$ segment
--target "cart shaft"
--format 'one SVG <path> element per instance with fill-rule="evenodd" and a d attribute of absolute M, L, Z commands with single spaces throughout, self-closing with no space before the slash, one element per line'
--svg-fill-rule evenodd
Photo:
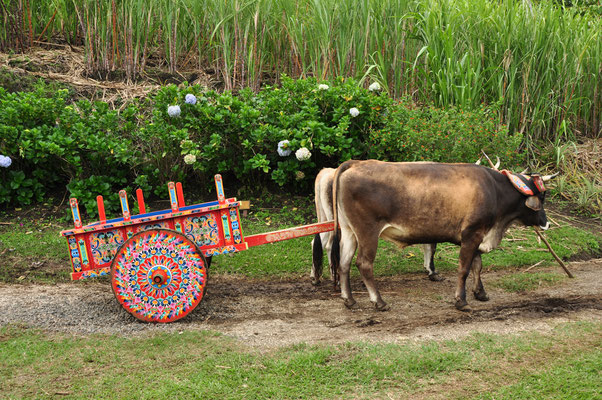
<path fill-rule="evenodd" d="M 301 237 L 334 230 L 334 221 L 327 221 L 298 227 L 297 227 L 276 231 L 248 236 L 246 236 L 245 241 L 249 248 L 250 247 Z"/>

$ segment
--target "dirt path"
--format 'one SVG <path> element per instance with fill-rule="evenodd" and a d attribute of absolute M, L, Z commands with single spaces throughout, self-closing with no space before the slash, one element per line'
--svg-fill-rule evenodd
<path fill-rule="evenodd" d="M 577 279 L 566 279 L 562 284 L 525 293 L 507 293 L 489 284 L 508 272 L 485 272 L 482 278 L 492 300 L 484 304 L 469 298 L 473 311 L 469 313 L 455 311 L 452 300 L 455 284 L 455 273 L 445 273 L 443 282 L 433 282 L 418 274 L 379 278 L 378 283 L 384 299 L 391 305 L 391 312 L 375 312 L 358 277 L 352 281 L 352 289 L 361 309 L 349 312 L 328 282 L 316 288 L 307 281 L 272 281 L 223 276 L 210 276 L 207 295 L 197 309 L 182 321 L 165 325 L 141 323 L 129 315 L 115 302 L 108 279 L 98 282 L 76 282 L 58 285 L 0 285 L 0 325 L 19 324 L 53 331 L 79 334 L 100 333 L 137 335 L 160 331 L 215 330 L 234 337 L 249 345 L 268 348 L 298 343 L 340 343 L 348 341 L 395 342 L 414 340 L 459 338 L 474 332 L 509 333 L 529 330 L 548 331 L 561 322 L 580 320 L 602 321 L 602 258 L 569 264 Z"/>

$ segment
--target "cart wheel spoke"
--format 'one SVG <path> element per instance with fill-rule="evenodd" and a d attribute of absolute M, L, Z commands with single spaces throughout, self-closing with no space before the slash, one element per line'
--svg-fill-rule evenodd
<path fill-rule="evenodd" d="M 111 265 L 112 286 L 115 296 L 124 309 L 139 319 L 146 321 L 163 322 L 171 322 L 184 317 L 196 307 L 202 299 L 207 279 L 206 260 L 196 244 L 179 232 L 166 229 L 151 229 L 136 234 L 126 241 L 117 252 Z"/>

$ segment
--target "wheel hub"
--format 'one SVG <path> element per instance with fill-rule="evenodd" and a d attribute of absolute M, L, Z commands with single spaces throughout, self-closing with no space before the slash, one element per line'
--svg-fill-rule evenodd
<path fill-rule="evenodd" d="M 156 266 L 151 269 L 149 276 L 151 285 L 158 289 L 161 289 L 165 287 L 170 283 L 171 279 L 171 274 L 168 268 L 161 266 Z"/>

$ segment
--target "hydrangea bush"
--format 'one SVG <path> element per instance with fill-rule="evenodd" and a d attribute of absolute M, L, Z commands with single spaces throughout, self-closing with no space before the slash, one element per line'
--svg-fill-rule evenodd
<path fill-rule="evenodd" d="M 473 111 L 416 107 L 410 100 L 393 101 L 375 81 L 366 89 L 350 78 L 321 81 L 312 78 L 299 80 L 284 78 L 278 87 L 265 87 L 258 92 L 242 90 L 236 94 L 203 90 L 200 86 L 167 86 L 145 99 L 127 104 L 121 111 L 111 110 L 106 103 L 84 101 L 70 102 L 66 91 L 37 91 L 11 94 L 0 88 L 0 204 L 27 204 L 44 199 L 48 192 L 56 191 L 63 197 L 65 190 L 78 199 L 88 213 L 95 214 L 95 195 L 103 194 L 107 211 L 117 211 L 119 207 L 114 193 L 125 187 L 131 193 L 139 186 L 149 195 L 166 196 L 165 183 L 171 180 L 185 182 L 187 190 L 213 187 L 212 176 L 220 172 L 229 184 L 253 190 L 272 185 L 297 193 L 308 194 L 313 190 L 313 180 L 320 168 L 336 166 L 347 159 L 372 158 L 394 161 L 430 160 L 452 162 L 472 162 L 479 157 L 481 148 L 502 158 L 505 167 L 521 164 L 520 134 L 510 135 L 504 126 L 500 126 L 496 107 L 484 107 Z"/>

